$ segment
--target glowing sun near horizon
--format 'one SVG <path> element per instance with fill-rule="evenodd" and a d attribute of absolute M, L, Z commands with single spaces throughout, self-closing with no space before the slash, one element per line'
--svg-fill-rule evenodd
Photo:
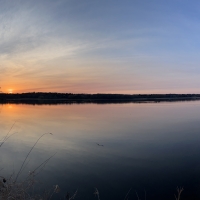
<path fill-rule="evenodd" d="M 8 89 L 8 93 L 12 94 L 13 93 L 13 89 Z"/>

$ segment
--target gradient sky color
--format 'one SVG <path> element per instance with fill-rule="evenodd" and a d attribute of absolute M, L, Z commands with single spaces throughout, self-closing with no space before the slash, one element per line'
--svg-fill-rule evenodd
<path fill-rule="evenodd" d="M 42 91 L 51 92 L 96 93 L 128 93 L 132 94 L 143 93 L 200 93 L 200 2 L 196 0 L 191 1 L 185 0 L 81 0 L 0 0 L 0 18 L 1 22 L 0 31 L 0 85 L 3 92 L 38 92 Z"/>

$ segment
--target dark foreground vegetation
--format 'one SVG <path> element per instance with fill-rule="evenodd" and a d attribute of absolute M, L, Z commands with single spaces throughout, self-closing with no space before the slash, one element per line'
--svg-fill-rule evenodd
<path fill-rule="evenodd" d="M 200 100 L 200 94 L 136 94 L 132 95 L 124 94 L 84 94 L 62 93 L 54 93 L 48 92 L 50 93 L 40 92 L 33 92 L 31 93 L 15 93 L 11 94 L 7 93 L 0 93 L 0 102 L 3 103 L 9 103 L 13 102 L 18 103 L 35 103 L 33 102 L 43 103 L 47 102 L 48 103 L 98 103 L 116 103 L 133 102 L 150 102 L 171 101 L 181 101 L 196 100 Z"/>

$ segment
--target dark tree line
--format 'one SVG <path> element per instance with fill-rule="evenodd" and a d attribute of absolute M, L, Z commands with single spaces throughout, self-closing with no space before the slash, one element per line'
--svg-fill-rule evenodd
<path fill-rule="evenodd" d="M 130 101 L 145 100 L 153 100 L 172 99 L 170 100 L 179 99 L 191 99 L 200 98 L 200 94 L 136 94 L 132 95 L 124 94 L 83 94 L 63 93 L 56 93 L 48 92 L 50 93 L 42 92 L 33 92 L 29 93 L 15 93 L 11 94 L 5 93 L 0 93 L 0 101 L 5 100 L 3 101 L 10 100 L 29 100 L 27 99 L 34 100 L 84 100 L 108 100 L 106 101 L 113 100 L 111 101 L 118 100 Z"/>

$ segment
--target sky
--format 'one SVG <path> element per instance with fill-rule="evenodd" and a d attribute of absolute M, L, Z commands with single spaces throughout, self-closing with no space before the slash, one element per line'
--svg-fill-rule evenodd
<path fill-rule="evenodd" d="M 0 0 L 0 83 L 1 91 L 6 93 L 37 92 L 61 92 L 84 93 L 113 93 L 136 94 L 161 93 L 200 93 L 200 1 L 176 0 L 78 0 Z"/>

